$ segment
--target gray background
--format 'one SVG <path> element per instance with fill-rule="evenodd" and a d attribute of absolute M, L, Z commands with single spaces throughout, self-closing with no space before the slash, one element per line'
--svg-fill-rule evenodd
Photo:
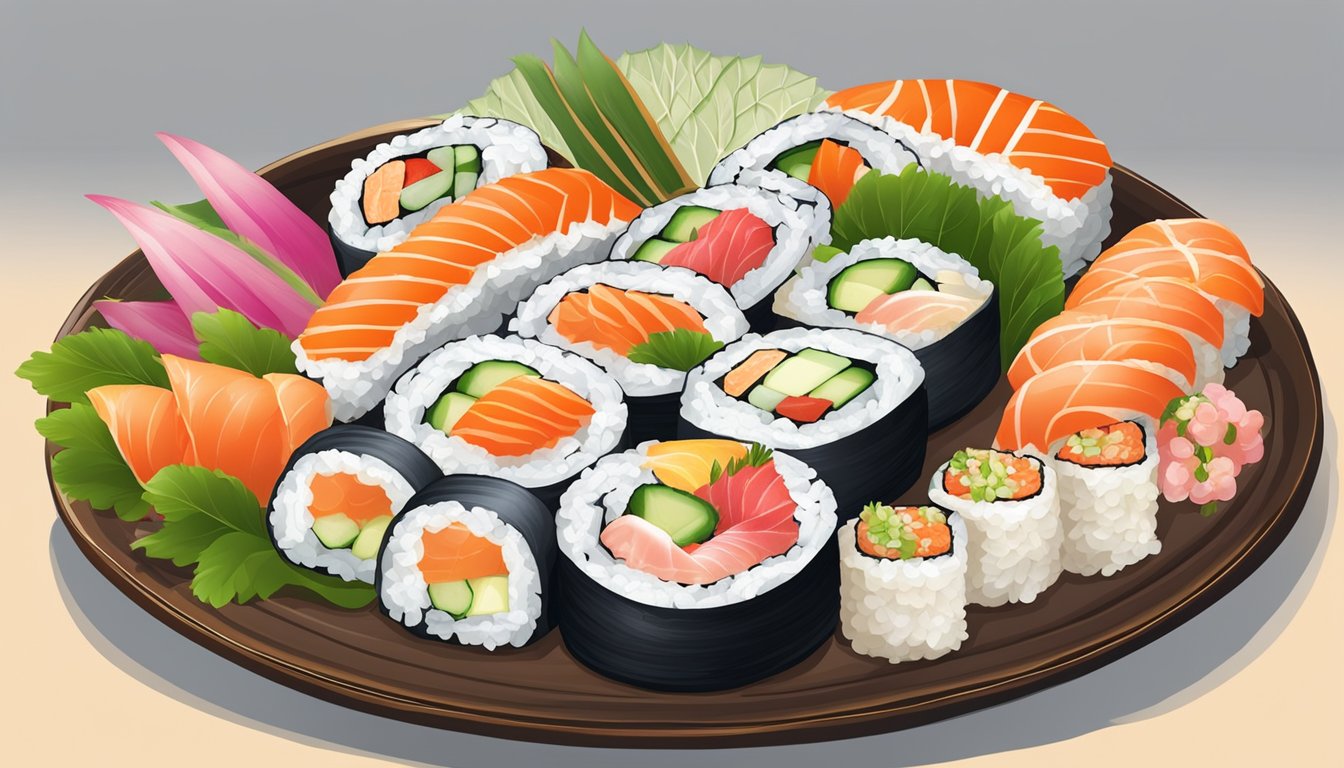
<path fill-rule="evenodd" d="M 0 168 L 6 169 L 0 197 L 4 266 L 21 275 L 51 274 L 43 247 L 52 233 L 23 226 L 33 215 L 63 222 L 57 235 L 83 255 L 58 264 L 72 304 L 87 284 L 133 247 L 113 220 L 79 195 L 98 192 L 138 199 L 195 200 L 194 187 L 151 134 L 162 129 L 200 139 L 254 168 L 298 149 L 375 123 L 454 109 L 511 67 L 508 57 L 522 51 L 548 55 L 551 35 L 572 45 L 581 25 L 612 55 L 666 41 L 688 41 L 721 53 L 758 54 L 816 75 L 827 88 L 901 76 L 980 78 L 1053 101 L 1082 118 L 1123 162 L 1235 228 L 1290 300 L 1309 291 L 1314 280 L 1337 280 L 1338 241 L 1325 230 L 1337 217 L 1342 132 L 1340 2 L 928 2 L 917 4 L 831 0 L 758 2 L 420 3 L 217 2 L 5 3 L 0 21 Z M 1097 673 L 1007 705 L 913 731 L 832 744 L 708 753 L 648 753 L 545 747 L 449 733 L 367 717 L 289 691 L 219 660 L 148 619 L 93 571 L 58 524 L 50 532 L 51 561 L 69 612 L 92 645 L 128 673 L 192 706 L 297 740 L 406 762 L 460 766 L 673 764 L 691 758 L 709 765 L 915 764 L 991 753 L 1067 739 L 1107 725 L 1167 712 L 1215 687 L 1252 661 L 1287 625 L 1316 579 L 1333 526 L 1338 484 L 1327 470 L 1287 543 L 1245 584 L 1185 627 Z M 1294 301 L 1309 331 L 1337 321 L 1338 309 Z M 1335 464 L 1335 433 L 1329 428 L 1324 467 Z M 5 297 L 21 311 L 27 295 Z"/>

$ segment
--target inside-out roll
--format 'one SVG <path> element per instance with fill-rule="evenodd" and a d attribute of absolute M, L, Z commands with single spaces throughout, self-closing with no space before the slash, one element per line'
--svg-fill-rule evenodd
<path fill-rule="evenodd" d="M 556 552 L 551 512 L 529 491 L 511 482 L 493 477 L 454 475 L 432 483 L 415 496 L 391 524 L 378 560 L 376 586 L 380 608 L 388 617 L 422 637 L 484 647 L 487 651 L 503 646 L 521 647 L 543 636 L 554 624 L 549 603 Z"/>
<path fill-rule="evenodd" d="M 913 350 L 924 369 L 928 383 L 930 427 L 936 430 L 972 409 L 994 386 L 1000 375 L 998 306 L 994 285 L 980 277 L 977 269 L 960 257 L 921 240 L 885 238 L 860 241 L 846 253 L 837 253 L 826 261 L 811 261 L 776 294 L 774 311 L 789 324 L 817 327 L 854 328 L 886 336 Z"/>
<path fill-rule="evenodd" d="M 443 475 L 433 461 L 411 443 L 384 431 L 360 425 L 336 425 L 314 435 L 294 452 L 278 481 L 267 510 L 267 528 L 278 551 L 293 563 L 352 581 L 374 582 L 375 560 L 385 531 L 393 516 L 420 490 Z"/>

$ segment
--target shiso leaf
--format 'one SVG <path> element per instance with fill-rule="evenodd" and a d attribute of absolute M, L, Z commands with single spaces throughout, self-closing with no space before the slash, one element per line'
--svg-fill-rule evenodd
<path fill-rule="evenodd" d="M 857 181 L 848 198 L 834 213 L 832 246 L 846 251 L 861 240 L 881 237 L 917 238 L 962 257 L 978 269 L 981 277 L 991 281 L 999 293 L 1001 364 L 1005 371 L 1038 325 L 1063 311 L 1064 288 L 1058 248 L 1042 246 L 1040 222 L 1015 215 L 1008 203 L 997 198 L 980 199 L 974 189 L 956 184 L 947 176 L 923 171 L 912 164 L 897 174 L 867 173 Z"/>
<path fill-rule="evenodd" d="M 299 587 L 341 607 L 356 608 L 369 604 L 375 596 L 372 586 L 359 582 L 348 583 L 334 577 L 309 572 L 288 562 L 274 547 L 265 529 L 264 512 L 251 492 L 238 479 L 221 472 L 193 466 L 177 465 L 164 468 L 151 479 L 144 491 L 144 500 L 164 517 L 162 528 L 135 541 L 132 546 L 152 557 L 169 559 L 179 566 L 195 565 L 191 591 L 198 599 L 217 608 L 230 602 L 245 603 L 257 598 L 267 599 L 286 586 Z"/>
<path fill-rule="evenodd" d="M 723 343 L 715 339 L 708 333 L 684 329 L 676 329 L 672 331 L 650 334 L 648 341 L 632 346 L 626 357 L 632 362 L 655 365 L 660 367 L 687 372 L 724 347 Z"/>
<path fill-rule="evenodd" d="M 142 498 L 143 490 L 117 448 L 109 430 L 90 405 L 78 403 L 54 412 L 36 422 L 36 430 L 46 439 L 64 448 L 51 459 L 51 476 L 65 496 L 86 502 L 98 509 L 111 509 L 122 519 L 132 521 L 144 518 L 150 509 Z"/>
<path fill-rule="evenodd" d="M 169 384 L 166 372 L 155 350 L 149 343 L 135 339 L 120 330 L 92 328 L 86 331 L 68 336 L 54 343 L 49 352 L 37 351 L 16 369 L 16 375 L 30 382 L 38 393 L 54 401 L 74 403 L 87 403 L 86 390 L 100 386 L 116 384 L 147 384 L 168 389 Z"/>
<path fill-rule="evenodd" d="M 692 179 L 703 183 L 718 160 L 777 123 L 815 108 L 829 93 L 818 86 L 815 78 L 782 65 L 765 65 L 759 57 L 718 56 L 688 44 L 662 44 L 645 50 L 623 54 L 616 62 L 669 141 L 674 152 Z"/>
<path fill-rule="evenodd" d="M 271 373 L 297 374 L 295 356 L 291 348 L 291 339 L 272 329 L 258 328 L 239 313 L 224 308 L 214 313 L 197 312 L 192 318 L 192 326 L 196 336 L 200 341 L 200 354 L 202 359 L 208 362 L 244 371 L 258 377 Z"/>

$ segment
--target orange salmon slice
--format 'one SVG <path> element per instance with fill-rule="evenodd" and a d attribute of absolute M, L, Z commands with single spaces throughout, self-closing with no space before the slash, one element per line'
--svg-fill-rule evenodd
<path fill-rule="evenodd" d="M 428 584 L 442 583 L 490 576 L 507 575 L 508 570 L 503 558 L 501 547 L 471 533 L 464 524 L 454 523 L 436 532 L 424 534 L 422 541 L 424 553 L 419 565 L 422 574 Z"/>

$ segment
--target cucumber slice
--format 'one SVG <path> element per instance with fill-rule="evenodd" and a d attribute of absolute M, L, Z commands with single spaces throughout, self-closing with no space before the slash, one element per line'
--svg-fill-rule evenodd
<path fill-rule="evenodd" d="M 820 145 L 820 141 L 806 143 L 782 153 L 769 166 L 802 181 L 806 182 L 810 175 L 811 166 Z"/>
<path fill-rule="evenodd" d="M 337 513 L 316 518 L 313 523 L 312 530 L 322 544 L 330 549 L 346 548 L 356 541 L 360 531 L 359 525 L 345 514 Z"/>
<path fill-rule="evenodd" d="M 662 259 L 670 251 L 681 244 L 658 238 L 651 238 L 638 247 L 631 258 L 634 260 L 660 263 Z"/>
<path fill-rule="evenodd" d="M 472 606 L 474 594 L 473 590 L 468 581 L 460 580 L 459 581 L 443 582 L 428 585 L 428 593 L 432 606 L 437 609 L 448 613 L 459 619 L 466 615 Z"/>
<path fill-rule="evenodd" d="M 786 395 L 763 385 L 756 385 L 748 394 L 747 401 L 756 407 L 769 412 L 773 412 L 780 402 L 785 399 Z"/>
<path fill-rule="evenodd" d="M 475 189 L 478 181 L 478 174 L 473 171 L 462 171 L 458 170 L 455 175 L 452 184 L 452 190 L 455 198 L 460 198 L 464 196 Z"/>
<path fill-rule="evenodd" d="M 808 348 L 801 350 L 778 365 L 767 374 L 762 382 L 764 386 L 790 396 L 801 396 L 806 395 L 824 382 L 851 365 L 852 361 L 847 358 L 822 351 Z"/>
<path fill-rule="evenodd" d="M 828 400 L 833 404 L 833 408 L 838 409 L 871 386 L 875 379 L 875 374 L 867 369 L 856 366 L 852 366 L 835 375 L 817 387 L 809 393 L 810 397 Z"/>
<path fill-rule="evenodd" d="M 473 600 L 465 615 L 470 616 L 484 615 L 505 612 L 509 610 L 508 575 L 499 575 L 469 579 L 467 583 L 473 591 Z"/>
<path fill-rule="evenodd" d="M 826 245 L 819 245 L 814 250 L 812 254 L 813 259 L 820 262 L 827 262 L 838 255 L 846 252 L 841 249 Z"/>
<path fill-rule="evenodd" d="M 449 433 L 455 424 L 477 400 L 473 397 L 459 392 L 448 392 L 438 399 L 426 414 L 425 421 L 431 426 L 445 433 Z"/>
<path fill-rule="evenodd" d="M 363 560 L 370 560 L 376 558 L 386 531 L 392 520 L 391 516 L 384 515 L 370 519 L 363 526 L 351 547 L 352 554 Z"/>
<path fill-rule="evenodd" d="M 667 532 L 677 546 L 683 547 L 695 543 L 700 543 L 711 537 L 719 519 L 718 513 L 709 503 L 690 493 L 661 484 L 645 484 L 638 487 L 631 496 L 627 513 L 640 517 Z"/>
<path fill-rule="evenodd" d="M 455 147 L 455 162 L 454 169 L 460 172 L 465 171 L 475 173 L 479 173 L 481 166 L 479 149 L 474 145 L 459 145 Z"/>
<path fill-rule="evenodd" d="M 909 289 L 921 275 L 913 265 L 902 259 L 875 259 L 859 262 L 844 269 L 828 285 L 828 305 L 845 312 L 857 313 L 867 306 L 874 298 Z"/>
<path fill-rule="evenodd" d="M 453 186 L 453 173 L 443 171 L 427 177 L 408 186 L 401 191 L 399 202 L 402 208 L 412 212 L 421 210 L 433 202 L 450 193 Z"/>
<path fill-rule="evenodd" d="M 910 286 L 909 290 L 917 290 L 936 291 L 937 289 L 930 281 L 925 278 L 921 277 L 915 280 Z"/>
<path fill-rule="evenodd" d="M 890 295 L 880 289 L 873 286 L 855 282 L 842 282 L 837 279 L 832 281 L 827 290 L 827 303 L 831 308 L 856 315 L 876 299 Z"/>
<path fill-rule="evenodd" d="M 430 150 L 425 157 L 436 166 L 443 170 L 450 171 L 456 171 L 456 147 L 452 146 L 443 146 Z"/>
<path fill-rule="evenodd" d="M 697 231 L 719 215 L 722 211 L 698 206 L 684 206 L 675 211 L 664 228 L 661 234 L 662 239 L 680 243 L 688 242 L 693 239 Z"/>
<path fill-rule="evenodd" d="M 459 392 L 478 398 L 509 379 L 522 375 L 540 377 L 539 372 L 523 364 L 513 361 L 487 360 L 476 364 L 460 377 L 456 387 Z"/>

